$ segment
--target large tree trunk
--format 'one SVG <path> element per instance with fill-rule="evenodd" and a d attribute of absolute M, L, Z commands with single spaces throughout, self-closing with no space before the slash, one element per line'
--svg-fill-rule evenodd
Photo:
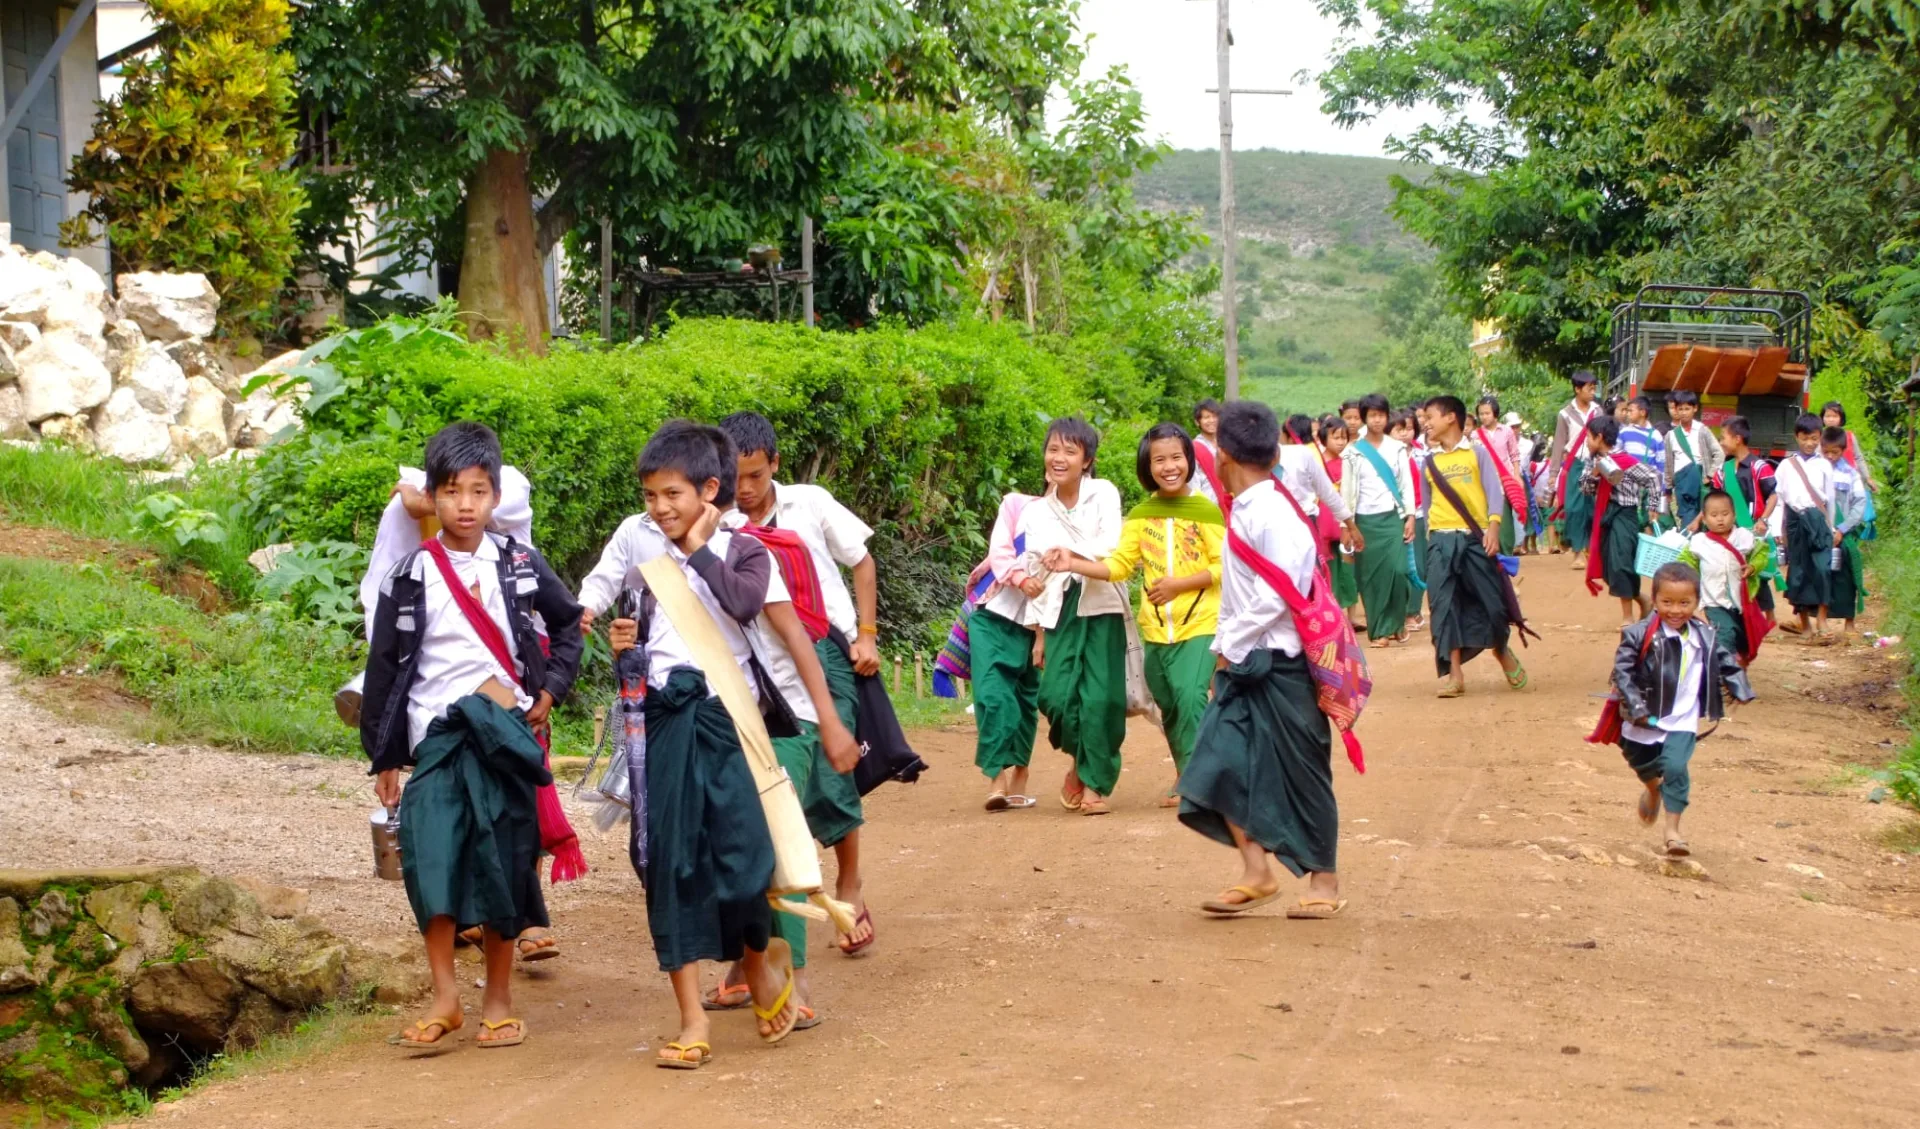
<path fill-rule="evenodd" d="M 465 209 L 465 236 L 457 300 L 475 338 L 495 338 L 534 354 L 545 355 L 549 336 L 546 301 L 525 154 L 494 149 L 475 169 L 468 180 Z"/>

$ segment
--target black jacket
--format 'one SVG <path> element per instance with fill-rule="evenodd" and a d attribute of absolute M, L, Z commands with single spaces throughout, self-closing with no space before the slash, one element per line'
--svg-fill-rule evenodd
<path fill-rule="evenodd" d="M 1677 636 L 1659 635 L 1647 646 L 1647 631 L 1655 629 L 1657 615 L 1623 628 L 1614 662 L 1613 683 L 1621 698 L 1620 709 L 1625 718 L 1642 725 L 1671 711 L 1677 695 L 1682 642 Z M 1701 635 L 1705 660 L 1698 673 L 1700 681 L 1698 700 L 1702 717 L 1711 722 L 1725 717 L 1723 689 L 1739 702 L 1750 702 L 1755 696 L 1745 672 L 1708 622 L 1695 618 L 1689 627 Z"/>
<path fill-rule="evenodd" d="M 383 581 L 374 614 L 360 721 L 362 746 L 372 761 L 370 774 L 412 763 L 405 707 L 416 671 L 419 637 L 425 622 L 424 569 L 434 567 L 421 549 L 402 560 Z M 583 609 L 538 552 L 504 535 L 487 532 L 499 548 L 499 578 L 526 691 L 534 699 L 545 689 L 557 703 L 566 697 L 578 673 L 584 646 L 579 626 Z M 538 611 L 549 634 L 550 654 L 543 652 L 533 618 Z"/>

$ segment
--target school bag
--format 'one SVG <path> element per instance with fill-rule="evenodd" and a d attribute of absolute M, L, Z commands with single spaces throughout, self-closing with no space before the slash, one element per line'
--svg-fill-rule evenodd
<path fill-rule="evenodd" d="M 1495 571 L 1501 591 L 1504 612 L 1509 623 L 1516 628 L 1522 647 L 1527 646 L 1528 636 L 1539 637 L 1527 624 L 1512 583 L 1512 575 L 1503 562 Z M 1446 478 L 1435 471 L 1433 463 L 1430 459 L 1425 468 L 1427 477 L 1434 487 L 1449 503 L 1468 525 L 1470 534 L 1476 541 L 1484 541 L 1484 532 Z"/>
<path fill-rule="evenodd" d="M 1365 655 L 1344 612 L 1334 597 L 1325 559 L 1317 559 L 1310 596 L 1303 596 L 1288 576 L 1236 532 L 1229 519 L 1227 526 L 1228 549 L 1282 597 L 1292 614 L 1315 685 L 1317 705 L 1339 733 L 1348 757 L 1357 772 L 1365 773 L 1364 751 L 1353 730 L 1372 691 Z M 1275 489 L 1290 503 L 1304 525 L 1314 531 L 1314 524 L 1285 485 L 1275 480 Z"/>
<path fill-rule="evenodd" d="M 990 559 L 984 559 L 970 572 L 967 595 L 934 663 L 933 686 L 936 696 L 952 698 L 959 696 L 955 680 L 970 680 L 970 650 L 969 621 L 974 612 L 997 593 L 999 585 L 991 570 Z M 1035 497 L 1015 493 L 1007 496 L 1001 505 L 1014 534 L 1012 541 L 1014 556 L 1019 557 L 1025 554 L 1025 536 L 1017 530 L 1025 507 Z"/>

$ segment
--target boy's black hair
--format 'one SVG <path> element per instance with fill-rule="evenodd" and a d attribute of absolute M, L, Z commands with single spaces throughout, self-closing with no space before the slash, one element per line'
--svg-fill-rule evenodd
<path fill-rule="evenodd" d="M 1410 407 L 1390 414 L 1386 430 L 1390 431 L 1403 425 L 1418 427 L 1414 412 Z"/>
<path fill-rule="evenodd" d="M 719 428 L 733 442 L 737 457 L 763 452 L 769 461 L 778 457 L 778 444 L 777 435 L 770 421 L 760 414 L 752 411 L 740 411 L 729 415 L 720 421 Z"/>
<path fill-rule="evenodd" d="M 1601 413 L 1609 417 L 1615 416 L 1621 404 L 1620 398 L 1609 397 L 1601 401 Z"/>
<path fill-rule="evenodd" d="M 1159 487 L 1151 472 L 1151 447 L 1154 442 L 1175 439 L 1179 441 L 1191 475 L 1196 466 L 1193 440 L 1186 430 L 1175 423 L 1163 422 L 1150 429 L 1142 436 L 1137 449 L 1136 469 L 1137 477 L 1142 487 L 1150 493 L 1158 492 Z"/>
<path fill-rule="evenodd" d="M 1213 398 L 1209 397 L 1198 402 L 1193 410 L 1193 421 L 1198 424 L 1200 415 L 1204 412 L 1212 412 L 1217 417 L 1221 414 L 1222 408 L 1221 402 Z"/>
<path fill-rule="evenodd" d="M 1300 444 L 1311 444 L 1314 440 L 1314 421 L 1308 415 L 1296 413 L 1288 417 L 1283 425 L 1287 434 Z"/>
<path fill-rule="evenodd" d="M 1678 389 L 1668 393 L 1667 399 L 1668 405 L 1698 405 L 1700 401 L 1697 393 L 1690 390 Z"/>
<path fill-rule="evenodd" d="M 1813 434 L 1817 435 L 1822 431 L 1824 426 L 1819 417 L 1810 413 L 1803 413 L 1797 418 L 1794 429 L 1796 436 L 1803 434 Z"/>
<path fill-rule="evenodd" d="M 1843 448 L 1847 446 L 1847 438 L 1845 429 L 1841 427 L 1831 426 L 1822 428 L 1821 437 L 1822 446 L 1835 446 Z"/>
<path fill-rule="evenodd" d="M 1079 447 L 1084 454 L 1085 464 L 1083 475 L 1091 477 L 1094 473 L 1094 466 L 1100 439 L 1099 433 L 1082 417 L 1072 416 L 1054 419 L 1049 425 L 1044 442 L 1056 438 Z"/>
<path fill-rule="evenodd" d="M 1389 400 L 1384 394 L 1376 392 L 1362 396 L 1358 399 L 1357 403 L 1362 413 L 1363 423 L 1368 413 L 1377 411 L 1389 416 L 1389 426 L 1394 416 Z"/>
<path fill-rule="evenodd" d="M 1360 411 L 1362 407 L 1360 399 L 1355 398 L 1344 401 L 1341 405 L 1338 413 L 1333 413 L 1342 416 L 1350 409 Z"/>
<path fill-rule="evenodd" d="M 683 419 L 674 419 L 663 423 L 645 445 L 637 460 L 636 473 L 642 484 L 650 476 L 669 471 L 679 473 L 697 488 L 714 479 L 730 496 L 737 473 L 737 458 L 731 441 L 722 430 Z"/>
<path fill-rule="evenodd" d="M 1272 409 L 1263 403 L 1250 400 L 1238 400 L 1225 405 L 1220 416 L 1218 435 L 1221 450 L 1237 462 L 1262 469 L 1270 469 L 1278 459 L 1279 423 Z"/>
<path fill-rule="evenodd" d="M 1819 413 L 1823 420 L 1827 412 L 1831 411 L 1839 414 L 1841 427 L 1845 427 L 1847 423 L 1847 413 L 1845 407 L 1838 401 L 1828 401 L 1821 406 Z"/>
<path fill-rule="evenodd" d="M 428 440 L 424 456 L 427 494 L 432 494 L 441 486 L 451 481 L 462 471 L 476 466 L 486 470 L 496 496 L 500 493 L 502 457 L 500 442 L 495 432 L 484 424 L 468 421 L 458 421 L 447 425 Z"/>
<path fill-rule="evenodd" d="M 1745 417 L 1740 415 L 1726 417 L 1721 426 L 1722 431 L 1738 438 L 1745 444 L 1750 444 L 1752 432 L 1750 421 Z"/>
<path fill-rule="evenodd" d="M 1573 385 L 1578 386 L 1584 384 L 1598 384 L 1597 378 L 1591 370 L 1582 368 L 1574 371 L 1570 378 Z"/>
<path fill-rule="evenodd" d="M 1651 579 L 1650 597 L 1656 598 L 1664 584 L 1684 583 L 1692 587 L 1697 595 L 1700 591 L 1701 581 L 1699 574 L 1692 566 L 1678 561 L 1672 561 L 1659 567 Z"/>
<path fill-rule="evenodd" d="M 1501 407 L 1496 395 L 1490 393 L 1480 397 L 1476 404 L 1476 408 L 1482 405 L 1489 406 L 1492 408 L 1497 422 L 1501 414 Z"/>
<path fill-rule="evenodd" d="M 724 511 L 734 506 L 737 500 L 737 488 L 739 451 L 732 439 L 721 427 L 703 428 L 709 433 L 709 437 L 714 443 L 720 469 L 716 494 L 713 503 L 718 509 Z"/>
<path fill-rule="evenodd" d="M 1431 411 L 1436 411 L 1453 416 L 1457 424 L 1464 427 L 1467 417 L 1465 405 L 1461 398 L 1451 395 L 1440 395 L 1428 400 L 1425 406 Z"/>
<path fill-rule="evenodd" d="M 1639 394 L 1632 397 L 1628 402 L 1632 405 L 1637 406 L 1643 409 L 1650 409 L 1651 401 L 1649 397 L 1643 394 Z"/>
<path fill-rule="evenodd" d="M 1702 496 L 1702 510 L 1704 510 L 1707 504 L 1717 499 L 1724 500 L 1731 506 L 1732 498 L 1730 494 L 1723 490 L 1717 489 L 1709 489 Z"/>
<path fill-rule="evenodd" d="M 1586 429 L 1590 435 L 1598 436 L 1610 448 L 1618 443 L 1620 427 L 1619 422 L 1610 415 L 1598 415 L 1588 421 Z"/>

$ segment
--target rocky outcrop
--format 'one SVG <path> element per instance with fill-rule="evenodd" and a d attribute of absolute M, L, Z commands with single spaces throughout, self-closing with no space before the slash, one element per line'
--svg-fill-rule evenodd
<path fill-rule="evenodd" d="M 0 1105 L 11 1099 L 54 1112 L 108 1112 L 122 1105 L 125 1088 L 167 1082 L 191 1057 L 245 1048 L 291 1027 L 313 1007 L 371 997 L 382 1002 L 401 1003 L 425 989 L 424 972 L 410 955 L 337 937 L 305 912 L 306 892 L 252 879 L 212 878 L 189 868 L 140 867 L 71 872 L 0 871 Z"/>
<path fill-rule="evenodd" d="M 269 389 L 243 394 L 254 375 L 282 372 L 298 359 L 290 353 L 247 371 L 207 337 L 215 332 L 219 297 L 203 275 L 132 272 L 116 278 L 117 300 L 100 276 L 81 262 L 10 245 L 0 233 L 0 440 L 53 441 L 130 462 L 184 469 L 194 460 L 220 458 L 234 449 L 263 446 L 300 421 L 292 397 L 276 398 Z"/>

